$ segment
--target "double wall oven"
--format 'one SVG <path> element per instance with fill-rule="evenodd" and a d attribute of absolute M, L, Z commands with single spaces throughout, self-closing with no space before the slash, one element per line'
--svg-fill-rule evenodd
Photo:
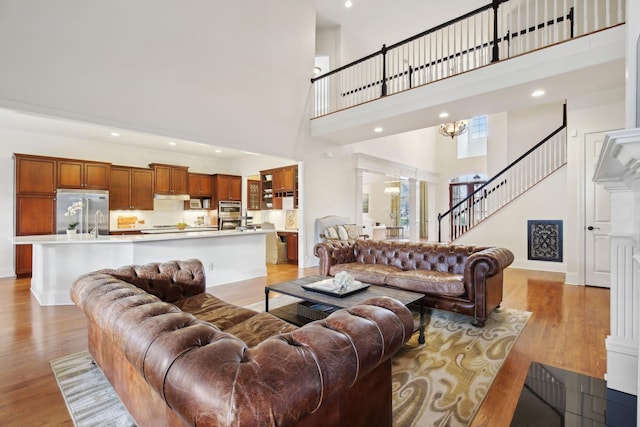
<path fill-rule="evenodd" d="M 240 201 L 219 201 L 218 206 L 218 230 L 228 230 L 235 229 L 242 226 L 242 215 L 241 213 L 242 209 Z"/>

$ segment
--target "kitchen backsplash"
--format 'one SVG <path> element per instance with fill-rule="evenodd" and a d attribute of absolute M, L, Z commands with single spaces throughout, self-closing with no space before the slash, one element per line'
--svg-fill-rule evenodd
<path fill-rule="evenodd" d="M 197 209 L 184 209 L 184 202 L 179 200 L 154 200 L 154 211 L 142 210 L 116 210 L 110 211 L 110 231 L 133 229 L 143 229 L 163 225 L 174 225 L 181 221 L 191 225 L 217 225 L 217 210 Z M 277 230 L 291 229 L 286 226 L 287 212 L 293 210 L 293 203 L 292 198 L 284 198 L 283 203 L 283 210 L 248 211 L 246 215 L 252 217 L 252 224 L 260 224 L 264 221 L 273 222 Z M 201 218 L 205 224 L 199 224 Z"/>

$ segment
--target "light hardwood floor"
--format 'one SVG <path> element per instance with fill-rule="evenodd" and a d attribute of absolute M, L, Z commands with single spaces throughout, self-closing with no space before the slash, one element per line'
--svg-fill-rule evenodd
<path fill-rule="evenodd" d="M 509 426 L 530 362 L 535 361 L 602 378 L 606 369 L 604 340 L 609 331 L 609 289 L 563 285 L 563 274 L 513 269 L 506 269 L 503 306 L 530 311 L 534 314 L 508 357 L 473 422 L 472 426 Z M 50 368 L 49 360 L 87 349 L 85 316 L 74 306 L 41 307 L 29 292 L 30 279 L 0 279 L 0 351 L 2 363 L 0 370 L 0 426 L 73 426 Z M 317 268 L 301 269 L 287 265 L 269 266 L 267 277 L 211 288 L 216 295 L 234 304 L 245 305 L 264 299 L 264 286 L 316 273 Z"/>

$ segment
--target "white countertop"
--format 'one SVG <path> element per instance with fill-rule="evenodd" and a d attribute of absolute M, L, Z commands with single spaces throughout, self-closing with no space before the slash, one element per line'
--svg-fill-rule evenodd
<path fill-rule="evenodd" d="M 145 234 L 114 235 L 100 236 L 97 239 L 92 235 L 87 234 L 77 235 L 72 238 L 67 237 L 67 235 L 48 235 L 18 236 L 10 237 L 10 242 L 16 245 L 29 244 L 71 244 L 104 243 L 141 242 L 208 238 L 213 237 L 222 237 L 239 236 L 251 234 L 266 234 L 269 230 L 254 229 L 242 231 L 235 230 L 215 231 L 192 231 L 186 230 L 173 233 Z"/>

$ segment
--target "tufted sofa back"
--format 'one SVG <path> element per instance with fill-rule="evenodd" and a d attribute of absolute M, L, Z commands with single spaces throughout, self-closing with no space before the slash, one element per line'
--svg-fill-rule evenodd
<path fill-rule="evenodd" d="M 470 255 L 488 248 L 479 246 L 465 245 L 433 244 L 368 240 L 358 240 L 354 245 L 355 262 L 367 264 L 381 264 L 393 266 L 405 270 L 427 270 L 460 274 L 464 274 L 465 264 Z"/>
<path fill-rule="evenodd" d="M 161 263 L 151 263 L 143 265 L 129 265 L 114 269 L 105 269 L 95 272 L 101 274 L 106 274 L 128 283 L 132 284 L 148 293 L 156 296 L 163 301 L 174 302 L 180 299 L 205 292 L 206 286 L 206 275 L 202 264 L 197 258 L 181 261 L 172 261 Z"/>

